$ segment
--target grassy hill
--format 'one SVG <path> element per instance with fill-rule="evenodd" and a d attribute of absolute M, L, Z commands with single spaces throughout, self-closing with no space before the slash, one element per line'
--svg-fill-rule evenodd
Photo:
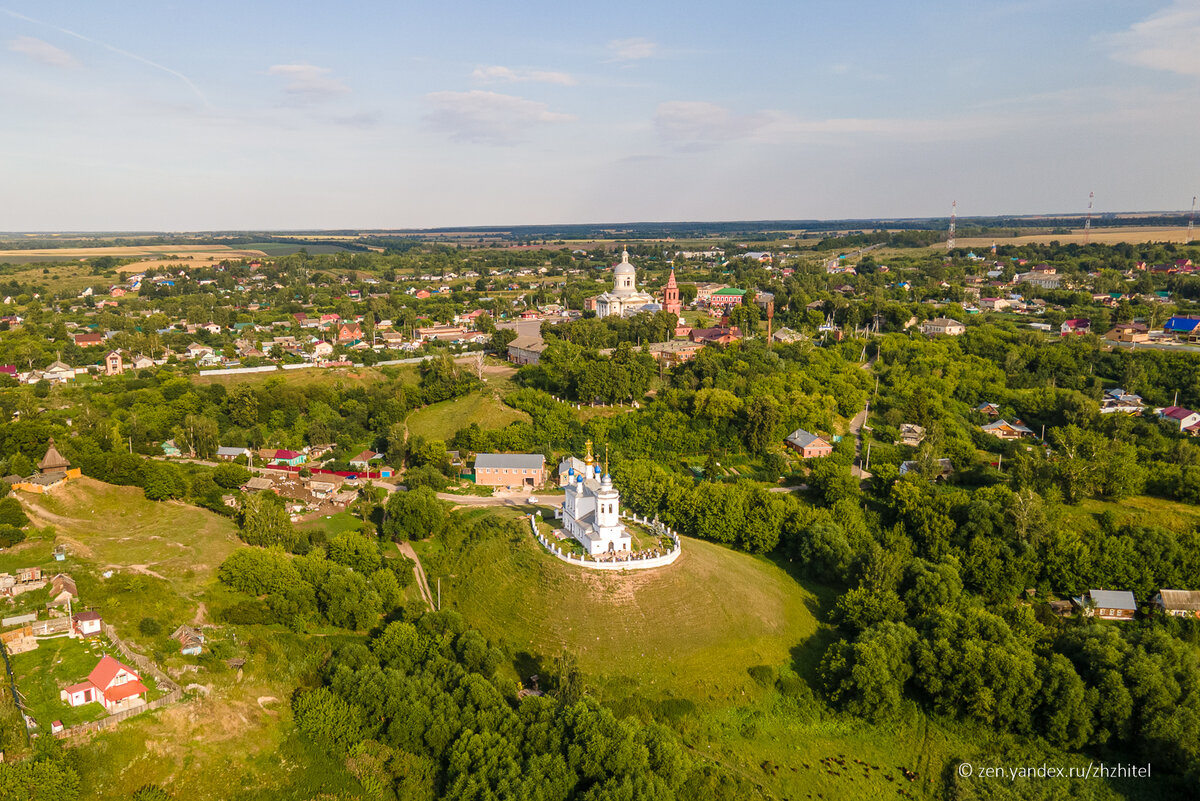
<path fill-rule="evenodd" d="M 429 439 L 450 440 L 457 431 L 474 423 L 485 429 L 500 428 L 518 420 L 529 421 L 530 417 L 527 413 L 508 407 L 492 391 L 482 391 L 427 406 L 413 411 L 406 420 L 410 434 L 417 434 Z"/>
<path fill-rule="evenodd" d="M 512 537 L 496 535 L 462 542 L 435 540 L 415 544 L 433 584 L 440 577 L 444 608 L 461 611 L 468 623 L 507 649 L 523 676 L 551 671 L 551 660 L 565 648 L 576 654 L 590 690 L 623 714 L 670 721 L 695 757 L 714 761 L 763 787 L 768 797 L 782 799 L 879 799 L 948 797 L 945 781 L 960 759 L 988 765 L 1018 763 L 1087 766 L 1088 758 L 1054 751 L 1042 744 L 927 715 L 910 705 L 901 720 L 884 727 L 830 711 L 811 691 L 818 684 L 816 667 L 832 633 L 818 620 L 834 599 L 833 590 L 802 584 L 776 563 L 702 541 L 685 539 L 683 557 L 669 568 L 624 575 L 581 570 L 548 557 L 532 539 L 517 508 L 470 511 L 468 520 L 485 515 L 504 515 L 522 524 Z M 1129 782 L 1075 784 L 1067 795 L 1089 799 L 1152 798 L 1163 788 Z M 977 787 L 981 798 L 1050 798 L 1041 786 Z"/>
<path fill-rule="evenodd" d="M 611 695 L 625 694 L 636 688 L 648 696 L 673 695 L 701 703 L 724 703 L 757 690 L 747 671 L 756 665 L 778 665 L 790 660 L 790 650 L 816 633 L 818 597 L 772 563 L 698 540 L 685 540 L 683 556 L 672 567 L 623 575 L 578 569 L 548 557 L 527 534 L 514 540 L 496 538 L 476 543 L 457 553 L 429 560 L 431 582 L 441 576 L 444 607 L 458 609 L 475 628 L 514 651 L 553 657 L 566 647 L 578 656 L 582 670 Z M 419 543 L 425 556 L 438 546 L 433 543 Z"/>

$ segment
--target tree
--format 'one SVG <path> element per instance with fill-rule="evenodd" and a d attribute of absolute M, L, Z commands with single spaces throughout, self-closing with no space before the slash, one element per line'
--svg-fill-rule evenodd
<path fill-rule="evenodd" d="M 295 543 L 296 535 L 281 501 L 272 494 L 256 493 L 245 497 L 239 515 L 239 535 L 242 540 L 251 545 L 265 546 L 278 544 L 289 547 Z"/>
<path fill-rule="evenodd" d="M 517 338 L 517 332 L 513 329 L 496 329 L 489 340 L 488 349 L 493 352 L 503 356 L 507 354 L 508 345 Z"/>
<path fill-rule="evenodd" d="M 350 568 L 364 575 L 369 575 L 379 568 L 381 561 L 378 544 L 356 531 L 345 531 L 330 539 L 328 546 L 328 557 L 332 561 Z"/>
<path fill-rule="evenodd" d="M 17 498 L 10 496 L 8 497 L 0 498 L 0 525 L 5 525 L 17 528 L 22 528 L 29 525 L 29 520 Z"/>
<path fill-rule="evenodd" d="M 227 410 L 230 417 L 235 424 L 242 427 L 249 427 L 258 424 L 259 403 L 258 396 L 252 387 L 241 383 L 229 390 L 227 401 Z"/>
<path fill-rule="evenodd" d="M 423 539 L 440 532 L 446 523 L 448 517 L 445 505 L 437 497 L 435 492 L 427 487 L 421 487 L 405 492 L 395 492 L 388 499 L 386 506 L 387 513 L 384 525 L 384 533 L 394 539 Z"/>

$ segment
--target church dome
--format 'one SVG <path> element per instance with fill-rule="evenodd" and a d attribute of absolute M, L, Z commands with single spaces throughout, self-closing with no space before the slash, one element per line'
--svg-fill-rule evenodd
<path fill-rule="evenodd" d="M 622 255 L 621 262 L 616 265 L 614 269 L 614 275 L 635 275 L 635 268 L 629 261 L 629 255 L 627 250 L 623 250 Z"/>

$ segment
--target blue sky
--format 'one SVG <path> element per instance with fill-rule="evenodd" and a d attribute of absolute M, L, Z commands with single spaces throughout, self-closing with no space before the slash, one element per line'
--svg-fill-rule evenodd
<path fill-rule="evenodd" d="M 603 2 L 206 2 L 0 1 L 0 150 L 4 155 L 0 230 L 180 230 L 430 226 L 655 220 L 710 220 L 945 215 L 955 199 L 961 215 L 1083 211 L 1093 190 L 1098 211 L 1185 209 L 1200 188 L 1196 135 L 1200 122 L 1200 0 L 1043 0 L 1039 2 Z"/>

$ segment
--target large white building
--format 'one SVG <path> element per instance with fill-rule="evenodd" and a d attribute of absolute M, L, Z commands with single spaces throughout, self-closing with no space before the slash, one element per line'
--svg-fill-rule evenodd
<path fill-rule="evenodd" d="M 612 315 L 621 316 L 635 313 L 650 305 L 649 311 L 659 311 L 661 307 L 652 296 L 637 289 L 635 268 L 629 261 L 628 250 L 623 250 L 621 262 L 614 266 L 614 288 L 596 297 L 596 315 L 602 318 Z"/>
<path fill-rule="evenodd" d="M 630 534 L 620 519 L 620 493 L 614 488 L 610 474 L 602 473 L 592 454 L 589 440 L 587 453 L 581 472 L 573 466 L 566 467 L 568 480 L 561 515 L 566 532 L 580 543 L 588 554 L 594 556 L 606 553 L 630 552 L 632 545 Z"/>

